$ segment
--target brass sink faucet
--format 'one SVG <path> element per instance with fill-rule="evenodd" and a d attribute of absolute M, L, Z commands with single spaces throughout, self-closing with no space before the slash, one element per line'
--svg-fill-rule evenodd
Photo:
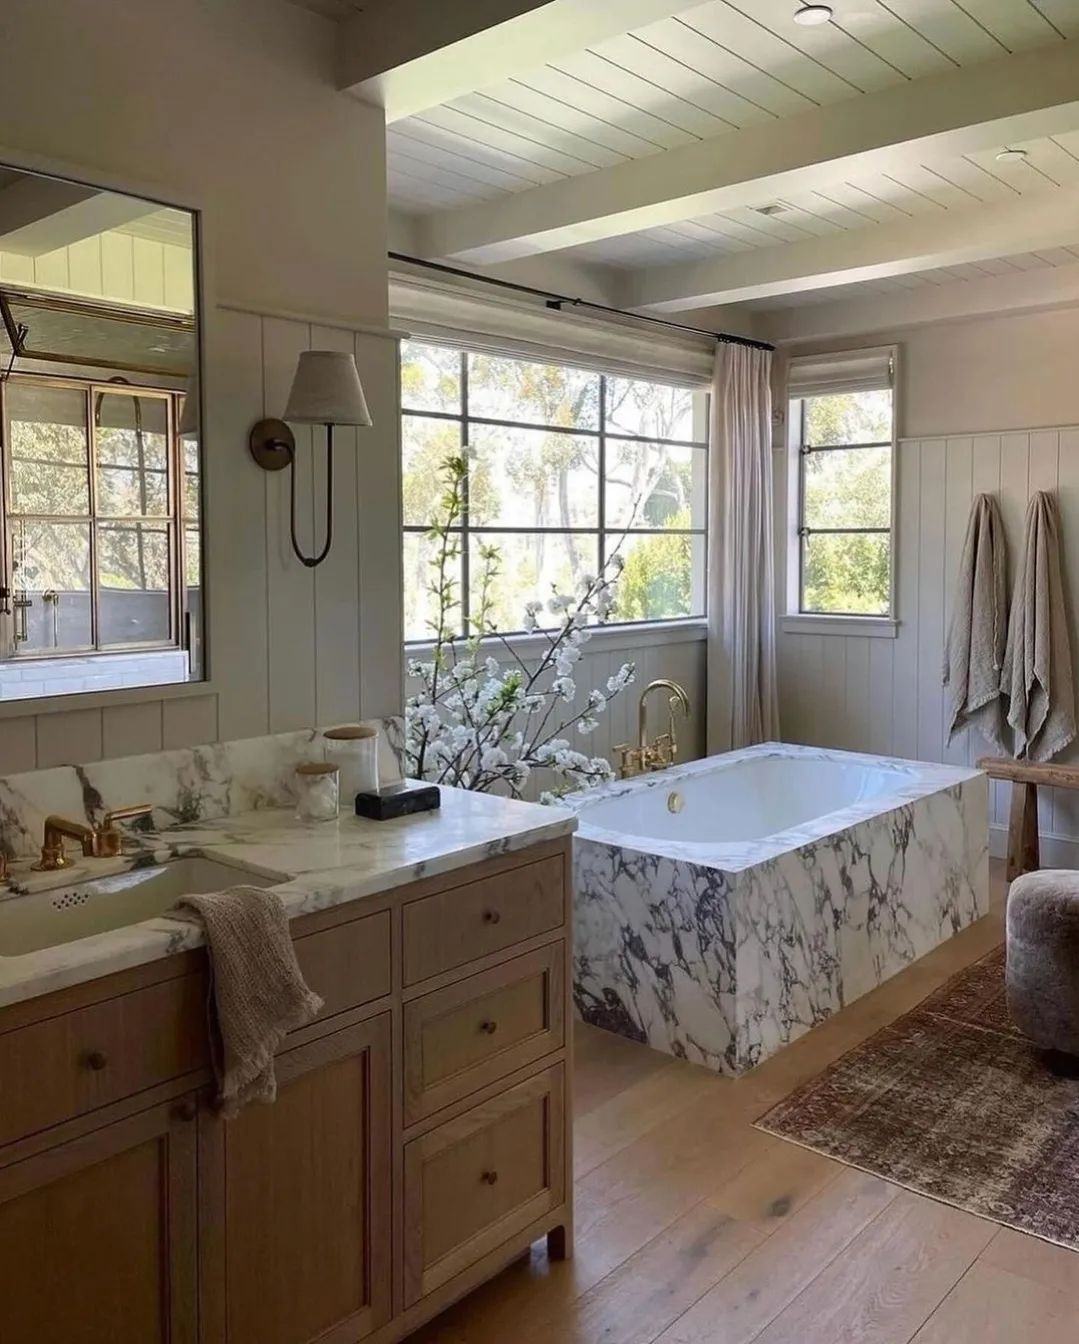
<path fill-rule="evenodd" d="M 64 847 L 65 838 L 79 840 L 84 857 L 116 857 L 122 854 L 123 836 L 116 823 L 122 821 L 150 815 L 153 809 L 152 804 L 144 803 L 108 811 L 100 828 L 51 814 L 45 820 L 40 860 L 32 866 L 34 871 L 55 871 L 71 866 L 72 861 L 67 857 Z"/>
<path fill-rule="evenodd" d="M 620 756 L 619 773 L 622 778 L 628 778 L 642 773 L 666 768 L 676 761 L 678 750 L 675 723 L 676 711 L 688 718 L 691 709 L 688 695 L 682 686 L 668 679 L 656 679 L 641 692 L 638 708 L 638 744 L 635 748 L 625 744 L 613 748 Z M 668 702 L 669 712 L 668 731 L 659 735 L 650 743 L 647 738 L 647 698 L 657 688 L 671 691 Z"/>

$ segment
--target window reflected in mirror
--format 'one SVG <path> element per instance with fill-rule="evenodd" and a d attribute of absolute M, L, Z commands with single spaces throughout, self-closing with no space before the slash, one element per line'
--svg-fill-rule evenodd
<path fill-rule="evenodd" d="M 204 659 L 199 408 L 184 403 L 197 378 L 198 336 L 194 218 L 186 211 L 0 167 L 0 229 L 4 228 L 4 192 L 15 190 L 34 207 L 19 212 L 19 224 L 0 238 L 0 702 L 202 679 Z"/>

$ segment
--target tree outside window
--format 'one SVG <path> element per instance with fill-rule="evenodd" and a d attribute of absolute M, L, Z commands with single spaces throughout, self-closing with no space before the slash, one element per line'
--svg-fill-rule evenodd
<path fill-rule="evenodd" d="M 800 490 L 798 528 L 800 543 L 800 609 L 803 613 L 884 617 L 891 614 L 893 405 L 891 388 L 812 396 L 792 402 L 792 414 L 800 427 Z"/>
<path fill-rule="evenodd" d="M 682 387 L 420 342 L 405 342 L 401 358 L 406 639 L 429 640 L 435 615 L 429 590 L 432 543 L 426 534 L 441 511 L 440 467 L 450 455 L 466 450 L 465 506 L 455 563 L 462 599 L 455 617 L 464 631 L 476 601 L 481 547 L 496 546 L 501 560 L 490 598 L 495 626 L 502 633 L 516 632 L 527 601 L 574 589 L 618 547 L 626 562 L 617 607 L 608 619 L 623 622 L 674 619 L 704 614 L 704 579 L 706 449 L 703 439 L 704 392 Z"/>

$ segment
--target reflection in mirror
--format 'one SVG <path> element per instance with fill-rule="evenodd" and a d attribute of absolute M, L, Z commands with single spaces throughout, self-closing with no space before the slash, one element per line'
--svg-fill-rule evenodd
<path fill-rule="evenodd" d="M 200 464 L 197 405 L 184 407 L 188 389 L 196 388 L 199 358 L 194 217 L 184 210 L 0 167 L 0 702 L 202 679 L 204 662 Z"/>

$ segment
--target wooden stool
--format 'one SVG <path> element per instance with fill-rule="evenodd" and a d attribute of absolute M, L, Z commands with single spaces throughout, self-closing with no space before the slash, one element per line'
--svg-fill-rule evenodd
<path fill-rule="evenodd" d="M 1010 781 L 1012 786 L 1006 864 L 1006 876 L 1009 883 L 1023 874 L 1040 869 L 1040 848 L 1038 824 L 1038 785 L 1079 790 L 1079 768 L 1053 764 L 1019 761 L 1008 758 L 985 757 L 978 760 L 977 768 L 985 771 L 990 778 Z"/>

